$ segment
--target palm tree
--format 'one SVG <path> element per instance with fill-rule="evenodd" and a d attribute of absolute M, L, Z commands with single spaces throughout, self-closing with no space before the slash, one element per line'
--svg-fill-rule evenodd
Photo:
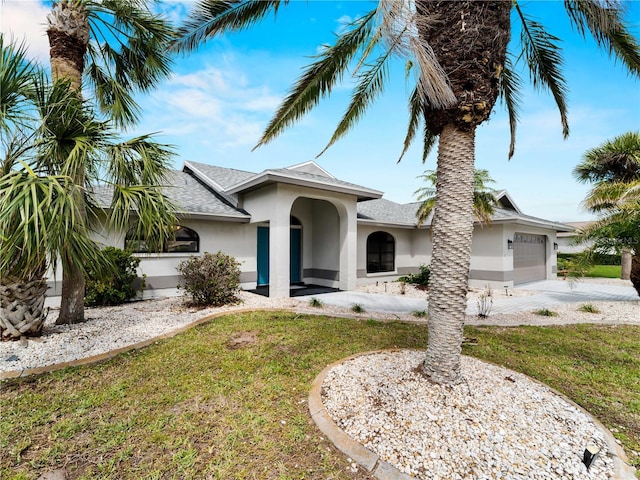
<path fill-rule="evenodd" d="M 72 263 L 83 276 L 89 265 L 108 267 L 91 235 L 93 226 L 105 220 L 92 198 L 93 187 L 100 183 L 111 188 L 113 194 L 106 221 L 114 230 L 128 230 L 131 210 L 137 213 L 138 233 L 150 238 L 157 246 L 166 238 L 175 222 L 172 206 L 163 193 L 163 186 L 168 164 L 173 154 L 169 147 L 155 143 L 149 135 L 121 141 L 111 122 L 97 119 L 94 112 L 64 80 L 51 86 L 42 70 L 29 63 L 24 56 L 24 49 L 6 44 L 0 35 L 0 85 L 2 89 L 3 103 L 0 131 L 2 135 L 2 172 L 0 184 L 0 301 L 3 336 L 12 337 L 40 333 L 43 321 L 42 304 L 47 285 L 44 276 L 48 267 L 55 271 L 59 257 L 64 270 Z M 86 171 L 81 185 L 73 176 L 80 164 Z"/>
<path fill-rule="evenodd" d="M 589 150 L 584 154 L 582 162 L 575 167 L 574 176 L 581 183 L 592 183 L 596 185 L 620 183 L 630 183 L 640 179 L 640 132 L 628 132 L 603 143 L 599 146 Z M 632 263 L 632 250 L 628 247 L 621 247 L 622 259 L 622 268 L 621 279 L 630 280 Z M 596 209 L 590 208 L 595 213 L 602 210 L 604 206 L 599 202 L 595 202 Z M 598 193 L 597 189 L 587 197 L 586 203 L 590 204 L 593 198 Z"/>
<path fill-rule="evenodd" d="M 267 143 L 317 105 L 355 64 L 356 86 L 346 112 L 328 143 L 327 147 L 346 134 L 382 90 L 388 78 L 388 67 L 395 53 L 410 61 L 410 70 L 416 71 L 416 85 L 409 97 L 409 123 L 401 158 L 420 130 L 423 143 L 423 161 L 438 137 L 436 208 L 433 223 L 432 287 L 429 293 L 429 339 L 423 371 L 432 382 L 447 384 L 460 381 L 460 362 L 467 293 L 473 222 L 473 173 L 476 127 L 488 119 L 498 97 L 502 95 L 508 110 L 512 137 L 510 156 L 514 147 L 514 135 L 518 117 L 520 79 L 513 69 L 507 48 L 511 33 L 512 17 L 522 23 L 522 57 L 529 68 L 534 86 L 549 90 L 558 106 L 564 135 L 569 133 L 565 97 L 567 89 L 562 73 L 562 60 L 559 39 L 547 32 L 543 26 L 526 15 L 516 0 L 476 1 L 380 0 L 375 8 L 359 17 L 340 34 L 332 45 L 326 47 L 306 69 L 286 97 L 259 141 L 258 146 Z M 200 0 L 181 29 L 175 47 L 179 52 L 193 50 L 208 38 L 249 27 L 287 2 L 279 0 Z M 640 46 L 624 25 L 622 6 L 613 0 L 567 0 L 564 4 L 570 19 L 579 34 L 586 38 L 588 32 L 600 46 L 616 57 L 635 75 L 640 74 Z"/>
<path fill-rule="evenodd" d="M 474 169 L 473 209 L 475 218 L 482 224 L 489 223 L 497 205 L 497 200 L 495 196 L 495 190 L 487 186 L 488 183 L 496 183 L 489 175 L 488 170 L 482 169 Z M 417 199 L 422 202 L 416 213 L 418 224 L 423 224 L 434 210 L 437 179 L 435 170 L 428 170 L 417 178 L 421 178 L 432 185 L 431 187 L 422 187 L 413 193 L 417 195 Z"/>
<path fill-rule="evenodd" d="M 49 37 L 51 69 L 53 81 L 68 80 L 71 88 L 80 94 L 85 79 L 98 108 L 120 127 L 134 123 L 138 119 L 139 109 L 132 96 L 139 91 L 147 91 L 169 75 L 170 69 L 170 58 L 167 51 L 167 44 L 172 35 L 172 30 L 162 18 L 150 12 L 144 0 L 54 0 L 48 19 L 47 33 Z M 82 270 L 72 259 L 69 252 L 61 251 L 63 268 L 62 295 L 59 323 L 76 323 L 84 320 L 84 299 L 85 282 Z M 80 162 L 68 173 L 77 185 L 84 185 L 87 165 Z M 74 200 L 78 206 L 78 216 L 86 217 L 82 192 L 78 191 Z"/>
<path fill-rule="evenodd" d="M 629 279 L 640 296 L 640 162 L 636 163 L 636 175 L 633 174 L 633 164 L 639 160 L 630 158 L 626 175 L 620 174 L 621 181 L 607 180 L 600 181 L 589 193 L 583 203 L 587 209 L 600 215 L 599 219 L 579 232 L 579 242 L 593 241 L 594 245 L 587 252 L 587 263 L 592 252 L 597 251 L 608 253 L 612 250 L 627 250 L 632 255 Z M 640 151 L 637 141 L 640 137 L 636 134 L 626 134 L 602 145 L 602 148 L 616 143 L 620 144 L 629 141 L 629 145 L 635 145 L 636 153 Z M 587 151 L 585 159 L 575 171 L 584 172 L 587 168 L 588 154 L 598 149 Z"/>

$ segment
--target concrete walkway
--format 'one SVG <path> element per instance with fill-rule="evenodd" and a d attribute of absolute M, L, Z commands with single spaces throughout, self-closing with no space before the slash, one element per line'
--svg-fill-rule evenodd
<path fill-rule="evenodd" d="M 522 285 L 508 290 L 528 290 L 536 293 L 529 295 L 522 295 L 506 296 L 504 290 L 494 291 L 492 314 L 509 313 L 534 310 L 544 308 L 551 308 L 563 304 L 602 301 L 636 301 L 640 299 L 633 286 L 602 284 L 581 282 L 573 283 L 563 280 L 546 280 Z M 388 295 L 373 294 L 351 291 L 342 291 L 329 293 L 314 295 L 325 304 L 345 308 L 351 308 L 354 304 L 358 304 L 368 311 L 402 314 L 409 314 L 416 311 L 427 310 L 426 294 L 425 299 Z M 468 300 L 467 314 L 472 315 L 478 314 L 476 300 Z"/>

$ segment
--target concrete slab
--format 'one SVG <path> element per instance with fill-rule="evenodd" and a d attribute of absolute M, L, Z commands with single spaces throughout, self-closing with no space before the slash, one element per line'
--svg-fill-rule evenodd
<path fill-rule="evenodd" d="M 509 297 L 505 296 L 495 296 L 492 310 L 492 314 L 535 310 L 542 308 L 550 308 L 561 304 L 600 301 L 631 301 L 638 300 L 638 295 L 632 286 L 600 284 L 581 282 L 573 283 L 563 280 L 548 280 L 528 284 L 512 288 L 536 292 L 531 295 Z M 345 308 L 350 308 L 356 304 L 362 306 L 366 311 L 402 314 L 408 314 L 426 309 L 428 305 L 426 300 L 399 296 L 372 294 L 353 291 L 336 292 L 314 295 L 325 304 Z M 474 316 L 477 312 L 476 300 L 468 300 L 467 314 Z"/>

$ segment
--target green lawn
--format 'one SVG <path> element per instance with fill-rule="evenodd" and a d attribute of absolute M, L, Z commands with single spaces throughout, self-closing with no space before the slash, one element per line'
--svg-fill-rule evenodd
<path fill-rule="evenodd" d="M 589 269 L 589 271 L 584 275 L 587 277 L 615 278 L 621 278 L 621 265 L 595 265 Z"/>
<path fill-rule="evenodd" d="M 65 465 L 70 478 L 151 479 L 155 478 L 242 479 L 366 479 L 363 473 L 350 473 L 348 460 L 325 441 L 308 415 L 306 400 L 312 380 L 327 364 L 355 353 L 392 347 L 423 348 L 426 344 L 426 326 L 266 312 L 224 316 L 145 349 L 124 354 L 104 364 L 74 368 L 29 379 L 7 381 L 0 385 L 0 479 L 36 478 L 46 470 Z M 640 326 L 580 326 L 567 327 L 467 328 L 466 335 L 474 339 L 464 352 L 518 370 L 557 388 L 598 416 L 620 439 L 628 452 L 640 449 Z"/>

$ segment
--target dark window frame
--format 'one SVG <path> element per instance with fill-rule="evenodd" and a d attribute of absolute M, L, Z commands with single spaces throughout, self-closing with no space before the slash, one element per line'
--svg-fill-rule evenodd
<path fill-rule="evenodd" d="M 175 233 L 173 238 L 168 239 L 164 242 L 162 250 L 150 250 L 146 245 L 144 238 L 136 238 L 134 229 L 129 230 L 125 236 L 125 249 L 132 251 L 134 253 L 200 253 L 200 243 L 199 234 L 192 228 L 179 225 L 175 227 Z"/>
<path fill-rule="evenodd" d="M 367 273 L 382 273 L 395 272 L 395 238 L 389 233 L 382 231 L 377 231 L 372 233 L 367 237 L 366 248 L 366 269 Z"/>

